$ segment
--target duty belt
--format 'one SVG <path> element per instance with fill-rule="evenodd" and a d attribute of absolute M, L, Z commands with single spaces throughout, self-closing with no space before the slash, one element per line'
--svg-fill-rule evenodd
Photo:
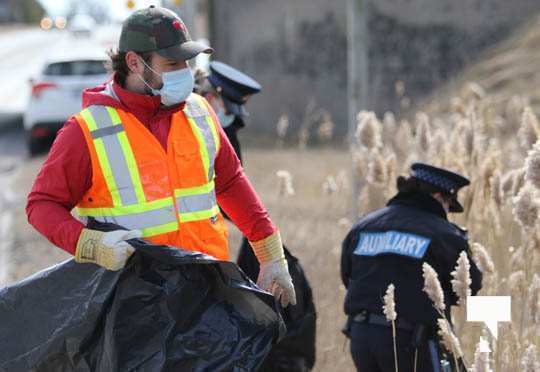
<path fill-rule="evenodd" d="M 391 327 L 392 323 L 386 319 L 386 317 L 381 315 L 367 312 L 362 312 L 353 316 L 353 320 L 354 322 L 371 324 L 376 325 Z M 396 323 L 396 328 L 405 331 L 413 331 L 415 327 L 414 324 L 410 323 L 405 320 L 401 319 L 397 319 L 395 323 Z"/>

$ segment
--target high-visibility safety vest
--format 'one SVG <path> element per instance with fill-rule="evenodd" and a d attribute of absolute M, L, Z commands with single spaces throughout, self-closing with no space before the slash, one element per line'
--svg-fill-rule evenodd
<path fill-rule="evenodd" d="M 183 249 L 199 251 L 223 260 L 228 260 L 227 228 L 216 201 L 214 162 L 220 146 L 217 124 L 209 113 L 207 103 L 201 96 L 192 93 L 186 102 L 184 110 L 173 114 L 166 152 L 151 132 L 132 114 L 117 108 L 98 105 L 88 107 L 75 116 L 84 134 L 91 158 L 93 175 L 92 185 L 76 207 L 77 214 L 84 218 L 92 217 L 98 221 L 114 223 L 126 228 L 141 230 L 144 239 L 156 244 L 172 245 Z"/>

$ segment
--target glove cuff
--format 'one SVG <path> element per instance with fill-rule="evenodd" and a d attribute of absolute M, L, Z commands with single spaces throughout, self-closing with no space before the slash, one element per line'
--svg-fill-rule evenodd
<path fill-rule="evenodd" d="M 284 252 L 280 234 L 278 230 L 276 232 L 269 236 L 264 239 L 257 241 L 253 242 L 249 242 L 260 264 L 278 260 L 284 258 Z"/>
<path fill-rule="evenodd" d="M 77 243 L 75 255 L 75 261 L 81 263 L 91 262 L 92 263 L 97 263 L 99 258 L 98 255 L 104 233 L 100 231 L 96 230 L 89 229 L 83 228 L 80 235 L 79 239 Z"/>

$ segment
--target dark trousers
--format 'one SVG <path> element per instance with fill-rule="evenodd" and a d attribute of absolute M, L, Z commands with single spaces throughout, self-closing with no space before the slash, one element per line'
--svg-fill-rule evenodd
<path fill-rule="evenodd" d="M 356 367 L 359 372 L 395 372 L 394 361 L 394 351 L 392 331 L 391 327 L 356 322 L 352 322 L 350 332 L 350 346 L 352 357 Z M 398 366 L 400 372 L 414 372 L 414 365 L 415 351 L 411 346 L 412 331 L 396 330 Z M 427 342 L 418 349 L 418 360 L 416 370 L 418 372 L 434 372 L 430 358 Z"/>
<path fill-rule="evenodd" d="M 306 359 L 299 357 L 295 357 L 285 356 L 281 359 L 276 355 L 270 355 L 265 361 L 261 367 L 257 372 L 308 372 L 311 370 L 307 366 Z"/>

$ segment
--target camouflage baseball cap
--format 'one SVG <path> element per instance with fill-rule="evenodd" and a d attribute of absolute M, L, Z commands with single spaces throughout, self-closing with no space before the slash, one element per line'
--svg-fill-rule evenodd
<path fill-rule="evenodd" d="M 199 42 L 192 41 L 186 26 L 178 15 L 168 9 L 160 7 L 151 6 L 148 8 L 139 10 L 130 15 L 123 23 L 119 44 L 119 48 L 120 52 L 126 52 L 130 51 L 139 52 L 147 52 L 154 51 L 164 57 L 175 61 L 188 60 L 195 57 L 200 53 L 212 53 L 213 49 Z"/>

